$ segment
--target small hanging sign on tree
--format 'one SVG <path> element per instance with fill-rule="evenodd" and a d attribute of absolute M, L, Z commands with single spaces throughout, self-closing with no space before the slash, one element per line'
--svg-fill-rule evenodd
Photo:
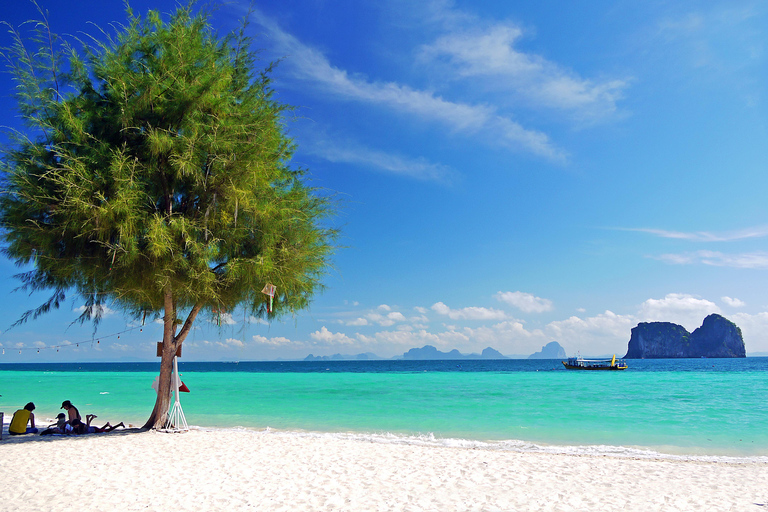
<path fill-rule="evenodd" d="M 276 291 L 276 286 L 268 282 L 264 287 L 261 292 L 269 296 L 268 314 L 272 312 L 273 301 Z"/>

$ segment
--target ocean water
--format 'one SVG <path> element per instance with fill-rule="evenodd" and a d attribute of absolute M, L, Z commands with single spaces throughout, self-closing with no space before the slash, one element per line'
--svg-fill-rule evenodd
<path fill-rule="evenodd" d="M 268 428 L 308 435 L 355 436 L 394 442 L 470 445 L 506 449 L 637 455 L 649 453 L 677 456 L 758 458 L 768 460 L 768 358 L 739 359 L 629 360 L 629 370 L 618 372 L 584 372 L 564 370 L 559 360 L 257 362 L 209 363 L 179 362 L 180 372 L 191 393 L 181 393 L 181 401 L 188 423 L 202 428 Z M 150 387 L 160 367 L 157 363 L 55 363 L 47 364 L 0 364 L 0 410 L 8 417 L 27 402 L 34 400 L 39 424 L 43 418 L 55 418 L 62 400 L 71 400 L 84 414 L 97 414 L 102 421 L 143 424 L 154 405 L 155 391 Z"/>

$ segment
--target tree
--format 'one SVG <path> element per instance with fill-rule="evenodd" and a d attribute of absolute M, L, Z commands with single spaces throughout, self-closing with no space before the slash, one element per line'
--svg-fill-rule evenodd
<path fill-rule="evenodd" d="M 24 290 L 51 292 L 50 298 L 18 320 L 22 322 L 58 307 L 71 290 L 87 305 L 80 321 L 98 321 L 105 303 L 138 317 L 149 314 L 163 317 L 162 354 L 158 398 L 145 428 L 162 426 L 169 410 L 172 361 L 199 314 L 214 316 L 241 306 L 258 316 L 271 318 L 305 309 L 327 270 L 337 232 L 326 224 L 334 209 L 332 200 L 307 184 L 305 172 L 289 165 L 295 147 L 282 122 L 289 107 L 275 100 L 270 80 L 271 66 L 256 72 L 256 60 L 244 28 L 223 38 L 216 35 L 205 15 L 194 14 L 191 5 L 179 8 L 166 22 L 155 10 L 143 18 L 127 9 L 128 23 L 113 35 L 103 34 L 103 41 L 68 43 L 52 34 L 44 12 L 29 43 L 11 26 L 15 44 L 2 50 L 17 83 L 17 102 L 28 127 L 27 133 L 16 133 L 12 146 L 3 153 L 0 216 L 5 255 L 30 270 L 18 274 Z M 269 282 L 278 290 L 270 310 L 268 297 L 260 291 Z"/>

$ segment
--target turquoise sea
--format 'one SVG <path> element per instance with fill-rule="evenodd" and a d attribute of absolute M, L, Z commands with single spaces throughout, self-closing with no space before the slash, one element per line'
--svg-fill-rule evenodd
<path fill-rule="evenodd" d="M 179 362 L 180 374 L 191 391 L 180 396 L 188 424 L 206 428 L 267 428 L 313 435 L 358 436 L 401 442 L 488 446 L 504 449 L 639 455 L 652 452 L 671 456 L 768 459 L 768 358 L 628 361 L 630 369 L 620 372 L 581 372 L 564 370 L 558 360 L 257 362 L 222 363 Z M 151 386 L 160 366 L 156 363 L 52 363 L 48 364 L 0 364 L 0 409 L 7 417 L 30 400 L 35 402 L 37 418 L 55 418 L 62 400 L 71 400 L 83 414 L 98 414 L 100 420 L 142 425 L 152 409 L 155 393 Z"/>

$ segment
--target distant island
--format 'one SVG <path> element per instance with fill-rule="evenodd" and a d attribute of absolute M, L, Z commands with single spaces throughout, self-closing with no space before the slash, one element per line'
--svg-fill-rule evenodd
<path fill-rule="evenodd" d="M 454 349 L 449 352 L 441 352 L 431 345 L 427 345 L 421 348 L 413 348 L 403 354 L 403 359 L 408 360 L 432 360 L 455 359 L 509 359 L 496 350 L 490 347 L 483 350 L 481 354 L 461 354 L 458 350 Z"/>
<path fill-rule="evenodd" d="M 384 358 L 370 352 L 353 355 L 339 353 L 329 356 L 316 356 L 310 353 L 303 361 L 345 361 L 368 360 L 488 360 L 515 359 L 558 359 L 566 357 L 563 347 L 556 342 L 551 342 L 542 348 L 542 352 L 537 352 L 529 356 L 521 355 L 515 355 L 505 356 L 492 347 L 485 348 L 480 354 L 476 353 L 464 354 L 455 349 L 444 352 L 431 345 L 426 345 L 420 348 L 413 348 L 400 355 L 389 358 Z"/>
<path fill-rule="evenodd" d="M 564 349 L 557 341 L 553 341 L 542 347 L 542 350 L 533 354 L 528 357 L 528 359 L 563 359 L 567 357 Z"/>
<path fill-rule="evenodd" d="M 736 324 L 717 314 L 711 314 L 704 319 L 702 326 L 690 333 L 682 326 L 667 322 L 646 322 L 638 324 L 631 332 L 626 359 L 679 358 L 739 358 L 746 357 L 746 351 L 741 330 Z"/>

